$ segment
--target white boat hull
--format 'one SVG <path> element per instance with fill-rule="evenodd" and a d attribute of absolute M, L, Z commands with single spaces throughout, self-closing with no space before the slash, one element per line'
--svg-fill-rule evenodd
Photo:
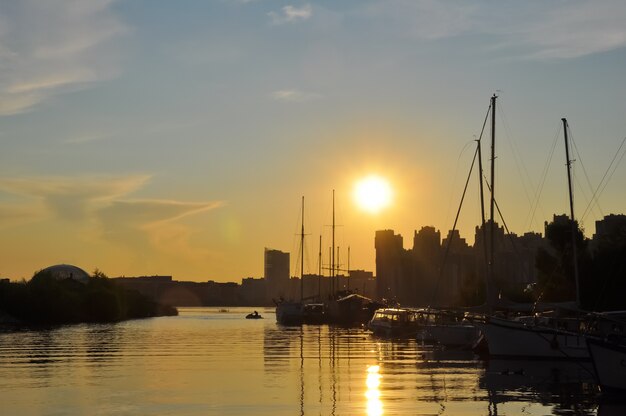
<path fill-rule="evenodd" d="M 604 390 L 626 390 L 626 347 L 590 339 L 588 342 L 589 351 L 594 365 L 600 386 Z"/>
<path fill-rule="evenodd" d="M 584 335 L 561 331 L 539 326 L 535 326 L 512 320 L 491 317 L 487 323 L 479 325 L 487 341 L 490 356 L 537 358 L 562 359 L 589 359 L 589 353 Z"/>

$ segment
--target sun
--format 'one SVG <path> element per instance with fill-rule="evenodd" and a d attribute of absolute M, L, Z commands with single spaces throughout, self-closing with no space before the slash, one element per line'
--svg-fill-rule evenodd
<path fill-rule="evenodd" d="M 392 191 L 389 182 L 385 179 L 376 175 L 370 175 L 360 180 L 355 184 L 354 191 L 354 197 L 355 201 L 360 208 L 371 213 L 377 213 L 391 204 L 392 197 Z"/>

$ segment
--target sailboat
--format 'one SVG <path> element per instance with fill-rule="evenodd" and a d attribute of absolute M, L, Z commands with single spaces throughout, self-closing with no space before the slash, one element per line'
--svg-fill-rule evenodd
<path fill-rule="evenodd" d="M 282 300 L 277 303 L 276 308 L 276 319 L 278 324 L 287 326 L 292 325 L 299 325 L 303 324 L 304 320 L 303 287 L 304 253 L 304 195 L 302 198 L 302 218 L 300 238 L 301 255 L 300 262 L 300 301 L 290 301 Z"/>
<path fill-rule="evenodd" d="M 569 317 L 563 317 L 556 314 L 539 314 L 511 317 L 494 315 L 486 317 L 486 322 L 480 326 L 488 345 L 489 355 L 494 356 L 561 359 L 588 359 L 589 355 L 585 335 L 582 331 L 584 316 L 582 310 L 577 316 Z M 571 174 L 571 161 L 569 155 L 569 142 L 567 133 L 568 129 L 567 120 L 562 118 L 564 132 L 571 217 L 574 271 L 576 286 L 576 310 L 580 305 L 576 245 L 575 241 L 577 229 L 574 214 Z M 493 273 L 493 244 L 491 248 L 490 279 Z M 493 180 L 493 165 L 492 167 L 492 182 Z M 493 196 L 493 182 L 491 186 Z M 493 223 L 493 209 L 492 211 L 492 225 Z M 487 281 L 493 282 L 493 278 Z"/>
<path fill-rule="evenodd" d="M 612 339 L 589 337 L 587 342 L 598 382 L 603 392 L 608 392 L 623 393 L 626 389 L 626 340 L 617 338 Z"/>
<path fill-rule="evenodd" d="M 476 307 L 473 313 L 468 310 L 450 310 L 434 307 L 429 307 L 419 314 L 427 319 L 420 319 L 420 330 L 417 335 L 418 341 L 428 339 L 447 347 L 473 348 L 479 340 L 482 333 L 476 324 L 484 321 L 482 315 L 475 313 Z M 433 303 L 436 298 L 439 282 L 443 279 L 446 261 L 452 245 L 452 238 L 456 229 L 457 223 L 469 181 L 477 158 L 479 163 L 480 200 L 483 232 L 486 228 L 483 199 L 482 164 L 481 143 L 485 125 L 487 121 L 486 117 L 480 137 L 477 141 L 477 146 L 458 210 L 439 272 L 439 277 L 432 299 Z M 495 94 L 491 99 L 487 117 L 491 111 L 492 119 L 492 153 L 494 148 L 495 128 L 495 110 L 496 98 Z M 487 289 L 488 304 L 491 292 Z M 493 191 L 492 193 L 492 218 L 493 216 Z M 494 179 L 492 174 L 492 184 Z"/>
<path fill-rule="evenodd" d="M 340 278 L 338 274 L 340 270 L 335 260 L 335 192 L 333 189 L 332 222 L 331 276 L 330 280 L 331 286 L 329 296 L 327 311 L 327 323 L 345 326 L 363 325 L 370 321 L 375 311 L 384 305 L 374 301 L 369 298 L 356 293 L 352 293 L 349 289 L 345 290 L 343 285 L 339 280 Z M 341 269 L 341 271 L 348 271 L 348 280 L 350 270 Z"/>

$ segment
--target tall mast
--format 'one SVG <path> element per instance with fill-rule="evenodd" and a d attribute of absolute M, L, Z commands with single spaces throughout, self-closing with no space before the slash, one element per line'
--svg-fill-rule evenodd
<path fill-rule="evenodd" d="M 337 291 L 341 289 L 340 284 L 340 275 L 339 273 L 341 265 L 340 260 L 340 248 L 338 245 L 336 248 L 336 260 L 337 262 L 336 267 L 337 273 L 336 284 L 337 288 L 336 289 Z"/>
<path fill-rule="evenodd" d="M 350 246 L 348 246 L 348 250 L 347 269 L 347 274 L 348 272 L 347 281 L 347 290 L 351 289 L 350 288 Z"/>
<path fill-rule="evenodd" d="M 322 265 L 322 237 L 320 234 L 319 239 L 319 243 L 318 264 L 318 301 L 321 300 L 321 285 Z"/>
<path fill-rule="evenodd" d="M 331 295 L 333 295 L 336 290 L 335 271 L 335 252 L 334 254 L 335 246 L 335 191 L 333 188 L 332 195 L 332 246 L 331 253 L 332 251 L 331 268 L 332 291 Z"/>
<path fill-rule="evenodd" d="M 573 264 L 574 268 L 574 274 L 576 289 L 576 305 L 580 307 L 579 273 L 578 269 L 577 250 L 576 242 L 577 226 L 575 222 L 572 181 L 571 176 L 571 165 L 572 161 L 570 160 L 569 151 L 568 128 L 568 124 L 566 118 L 562 118 L 564 133 L 567 172 L 569 196 L 569 200 L 571 216 L 571 225 Z"/>
<path fill-rule="evenodd" d="M 484 229 L 485 219 L 484 196 L 483 181 L 483 175 L 482 156 L 481 145 L 482 139 L 477 140 L 479 165 L 479 180 L 480 196 L 481 218 L 481 223 Z"/>
<path fill-rule="evenodd" d="M 329 297 L 332 295 L 333 291 L 333 284 L 332 271 L 330 271 L 329 282 Z M 332 262 L 332 247 L 328 247 L 328 260 L 330 265 Z"/>
<path fill-rule="evenodd" d="M 490 206 L 490 242 L 489 246 L 490 250 L 489 265 L 489 274 L 490 286 L 494 283 L 494 235 L 495 221 L 494 216 L 495 194 L 495 139 L 496 101 L 497 97 L 494 93 L 491 99 L 491 140 L 491 178 L 490 182 L 491 187 Z M 491 304 L 492 298 L 487 299 L 489 305 Z M 487 295 L 492 296 L 489 292 Z"/>
<path fill-rule="evenodd" d="M 300 243 L 301 247 L 300 278 L 300 301 L 303 302 L 303 283 L 304 273 L 303 275 L 304 267 L 304 212 L 304 196 L 302 196 L 302 212 L 301 239 Z"/>

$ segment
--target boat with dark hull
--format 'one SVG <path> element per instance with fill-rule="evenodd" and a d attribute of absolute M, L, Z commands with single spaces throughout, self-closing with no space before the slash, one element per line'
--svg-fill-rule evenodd
<path fill-rule="evenodd" d="M 276 320 L 279 325 L 302 325 L 304 321 L 303 283 L 304 267 L 304 195 L 302 198 L 302 217 L 300 239 L 301 252 L 300 267 L 300 301 L 289 301 L 282 299 L 276 302 Z"/>
<path fill-rule="evenodd" d="M 278 324 L 288 326 L 299 325 L 303 324 L 304 320 L 303 308 L 302 303 L 298 302 L 290 301 L 281 301 L 276 304 L 276 320 Z"/>

